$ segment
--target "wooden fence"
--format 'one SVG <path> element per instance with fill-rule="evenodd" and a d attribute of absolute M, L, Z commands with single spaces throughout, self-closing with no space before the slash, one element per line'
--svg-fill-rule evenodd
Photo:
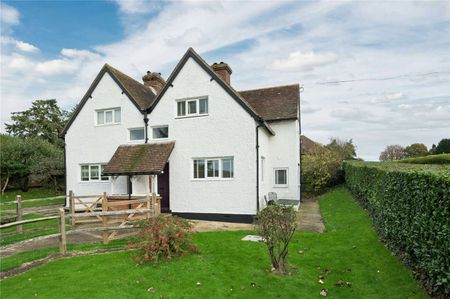
<path fill-rule="evenodd" d="M 108 199 L 105 192 L 101 195 L 77 196 L 70 190 L 69 197 L 69 213 L 66 215 L 63 208 L 58 209 L 59 216 L 51 216 L 26 220 L 22 220 L 21 199 L 19 195 L 15 203 L 16 203 L 17 216 L 16 221 L 0 225 L 0 229 L 17 226 L 17 232 L 22 233 L 22 225 L 37 222 L 55 219 L 59 219 L 59 233 L 47 237 L 58 237 L 60 251 L 61 255 L 66 253 L 67 235 L 75 233 L 82 233 L 101 238 L 106 245 L 110 240 L 118 239 L 117 235 L 119 231 L 132 229 L 137 227 L 132 222 L 136 220 L 160 214 L 160 198 L 154 194 L 143 196 L 135 196 L 127 200 L 123 200 L 119 197 Z M 65 227 L 66 217 L 69 217 L 73 228 L 67 232 Z M 101 223 L 101 226 L 88 227 L 79 225 L 89 223 Z M 132 234 L 121 234 L 121 239 Z M 101 232 L 100 236 L 92 233 Z M 130 207 L 125 210 L 124 207 Z"/>

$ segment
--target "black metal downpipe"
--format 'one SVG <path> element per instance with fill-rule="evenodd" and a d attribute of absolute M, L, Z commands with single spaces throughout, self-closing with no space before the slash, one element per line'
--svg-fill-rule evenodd
<path fill-rule="evenodd" d="M 144 112 L 144 120 L 143 118 L 145 125 L 144 129 L 145 133 L 145 143 L 148 143 L 149 138 L 148 137 L 148 122 L 149 120 L 147 114 L 148 116 L 148 113 L 146 109 Z"/>
<path fill-rule="evenodd" d="M 258 213 L 260 209 L 259 192 L 259 149 L 259 129 L 261 126 L 262 125 L 257 125 L 256 128 L 256 203 L 257 211 Z"/>

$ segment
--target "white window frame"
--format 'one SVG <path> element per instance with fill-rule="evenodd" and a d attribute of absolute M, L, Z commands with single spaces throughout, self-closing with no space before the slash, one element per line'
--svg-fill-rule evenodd
<path fill-rule="evenodd" d="M 281 167 L 279 168 L 274 168 L 273 175 L 274 173 L 274 187 L 288 187 L 289 183 L 289 169 L 286 167 Z M 282 170 L 286 171 L 286 184 L 278 184 L 276 183 L 277 179 L 277 171 L 279 171 Z"/>
<path fill-rule="evenodd" d="M 133 128 L 129 128 L 128 131 L 128 142 L 140 142 L 145 141 L 145 128 L 143 127 L 137 127 Z M 136 130 L 142 130 L 140 129 L 144 130 L 144 138 L 142 139 L 134 139 L 136 140 L 131 139 L 131 131 Z"/>
<path fill-rule="evenodd" d="M 80 175 L 79 180 L 81 183 L 98 182 L 103 183 L 107 183 L 110 181 L 110 177 L 108 176 L 103 176 L 103 177 L 107 177 L 107 179 L 102 179 L 102 168 L 106 167 L 106 163 L 94 163 L 90 164 L 86 163 L 87 164 L 80 164 L 80 168 L 79 175 Z M 98 179 L 91 179 L 91 168 L 93 168 L 94 167 L 98 167 L 99 174 L 98 175 Z M 88 180 L 82 180 L 82 168 L 83 166 L 87 166 L 88 168 Z"/>
<path fill-rule="evenodd" d="M 152 140 L 165 140 L 169 139 L 169 133 L 170 135 L 169 129 L 169 125 L 159 125 L 157 126 L 152 126 L 151 128 L 151 132 Z M 163 127 L 167 127 L 167 134 L 168 136 L 164 138 L 155 138 L 154 134 L 153 129 L 161 128 L 165 128 Z"/>
<path fill-rule="evenodd" d="M 120 107 L 114 107 L 116 108 L 112 108 L 95 110 L 95 122 L 96 126 L 104 126 L 121 124 L 122 116 Z M 107 112 L 111 112 L 112 114 L 112 122 L 106 122 L 106 114 Z M 99 113 L 103 113 L 103 123 L 101 124 L 100 125 L 98 115 Z M 116 121 L 116 117 L 115 112 L 118 111 L 119 111 L 120 115 L 120 120 L 118 121 Z"/>
<path fill-rule="evenodd" d="M 191 176 L 192 180 L 204 181 L 205 180 L 233 180 L 235 175 L 234 157 L 232 156 L 225 156 L 227 157 L 201 158 L 193 158 L 191 161 Z M 204 171 L 205 177 L 203 178 L 196 178 L 194 174 L 194 161 L 197 161 L 200 160 L 204 161 Z M 219 161 L 218 164 L 219 165 L 218 172 L 219 176 L 208 176 L 208 161 Z M 232 161 L 232 176 L 230 177 L 223 177 L 223 160 L 229 160 L 231 159 Z"/>
<path fill-rule="evenodd" d="M 209 97 L 207 96 L 199 96 L 201 97 L 186 98 L 182 99 L 178 99 L 174 102 L 176 102 L 175 109 L 175 118 L 187 118 L 192 117 L 207 116 L 209 113 Z M 200 100 L 206 100 L 206 105 L 207 109 L 206 113 L 200 113 Z M 189 113 L 189 107 L 188 103 L 190 102 L 195 102 L 196 104 L 196 112 L 194 113 Z M 179 103 L 184 103 L 184 107 L 185 115 L 178 115 L 178 107 Z"/>

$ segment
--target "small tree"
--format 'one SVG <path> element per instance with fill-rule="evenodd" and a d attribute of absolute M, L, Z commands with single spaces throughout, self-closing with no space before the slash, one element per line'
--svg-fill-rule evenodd
<path fill-rule="evenodd" d="M 419 157 L 428 155 L 428 150 L 426 145 L 421 143 L 415 143 L 408 146 L 404 149 L 406 158 Z"/>
<path fill-rule="evenodd" d="M 256 225 L 256 232 L 263 237 L 264 241 L 267 246 L 272 266 L 272 271 L 281 274 L 287 274 L 287 265 L 288 245 L 296 229 L 296 213 L 292 206 L 285 206 L 277 204 L 273 204 L 268 206 L 259 212 L 258 213 L 258 219 Z"/>
<path fill-rule="evenodd" d="M 385 161 L 400 160 L 405 158 L 405 150 L 402 146 L 398 145 L 388 145 L 383 152 L 381 152 L 379 159 L 381 161 Z"/>
<path fill-rule="evenodd" d="M 450 153 L 450 138 L 446 139 L 442 139 L 438 144 L 434 150 L 434 154 Z"/>

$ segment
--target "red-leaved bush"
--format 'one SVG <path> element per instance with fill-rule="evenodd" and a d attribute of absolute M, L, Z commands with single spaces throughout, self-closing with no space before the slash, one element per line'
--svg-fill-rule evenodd
<path fill-rule="evenodd" d="M 191 224 L 186 220 L 181 218 L 170 216 L 164 216 L 160 215 L 140 221 L 139 225 L 140 227 L 139 232 L 134 242 L 128 245 L 129 247 L 137 249 L 136 260 L 139 264 L 148 263 L 156 263 L 164 259 L 170 259 L 174 257 L 185 255 L 198 252 L 197 248 L 192 242 L 192 235 Z"/>

